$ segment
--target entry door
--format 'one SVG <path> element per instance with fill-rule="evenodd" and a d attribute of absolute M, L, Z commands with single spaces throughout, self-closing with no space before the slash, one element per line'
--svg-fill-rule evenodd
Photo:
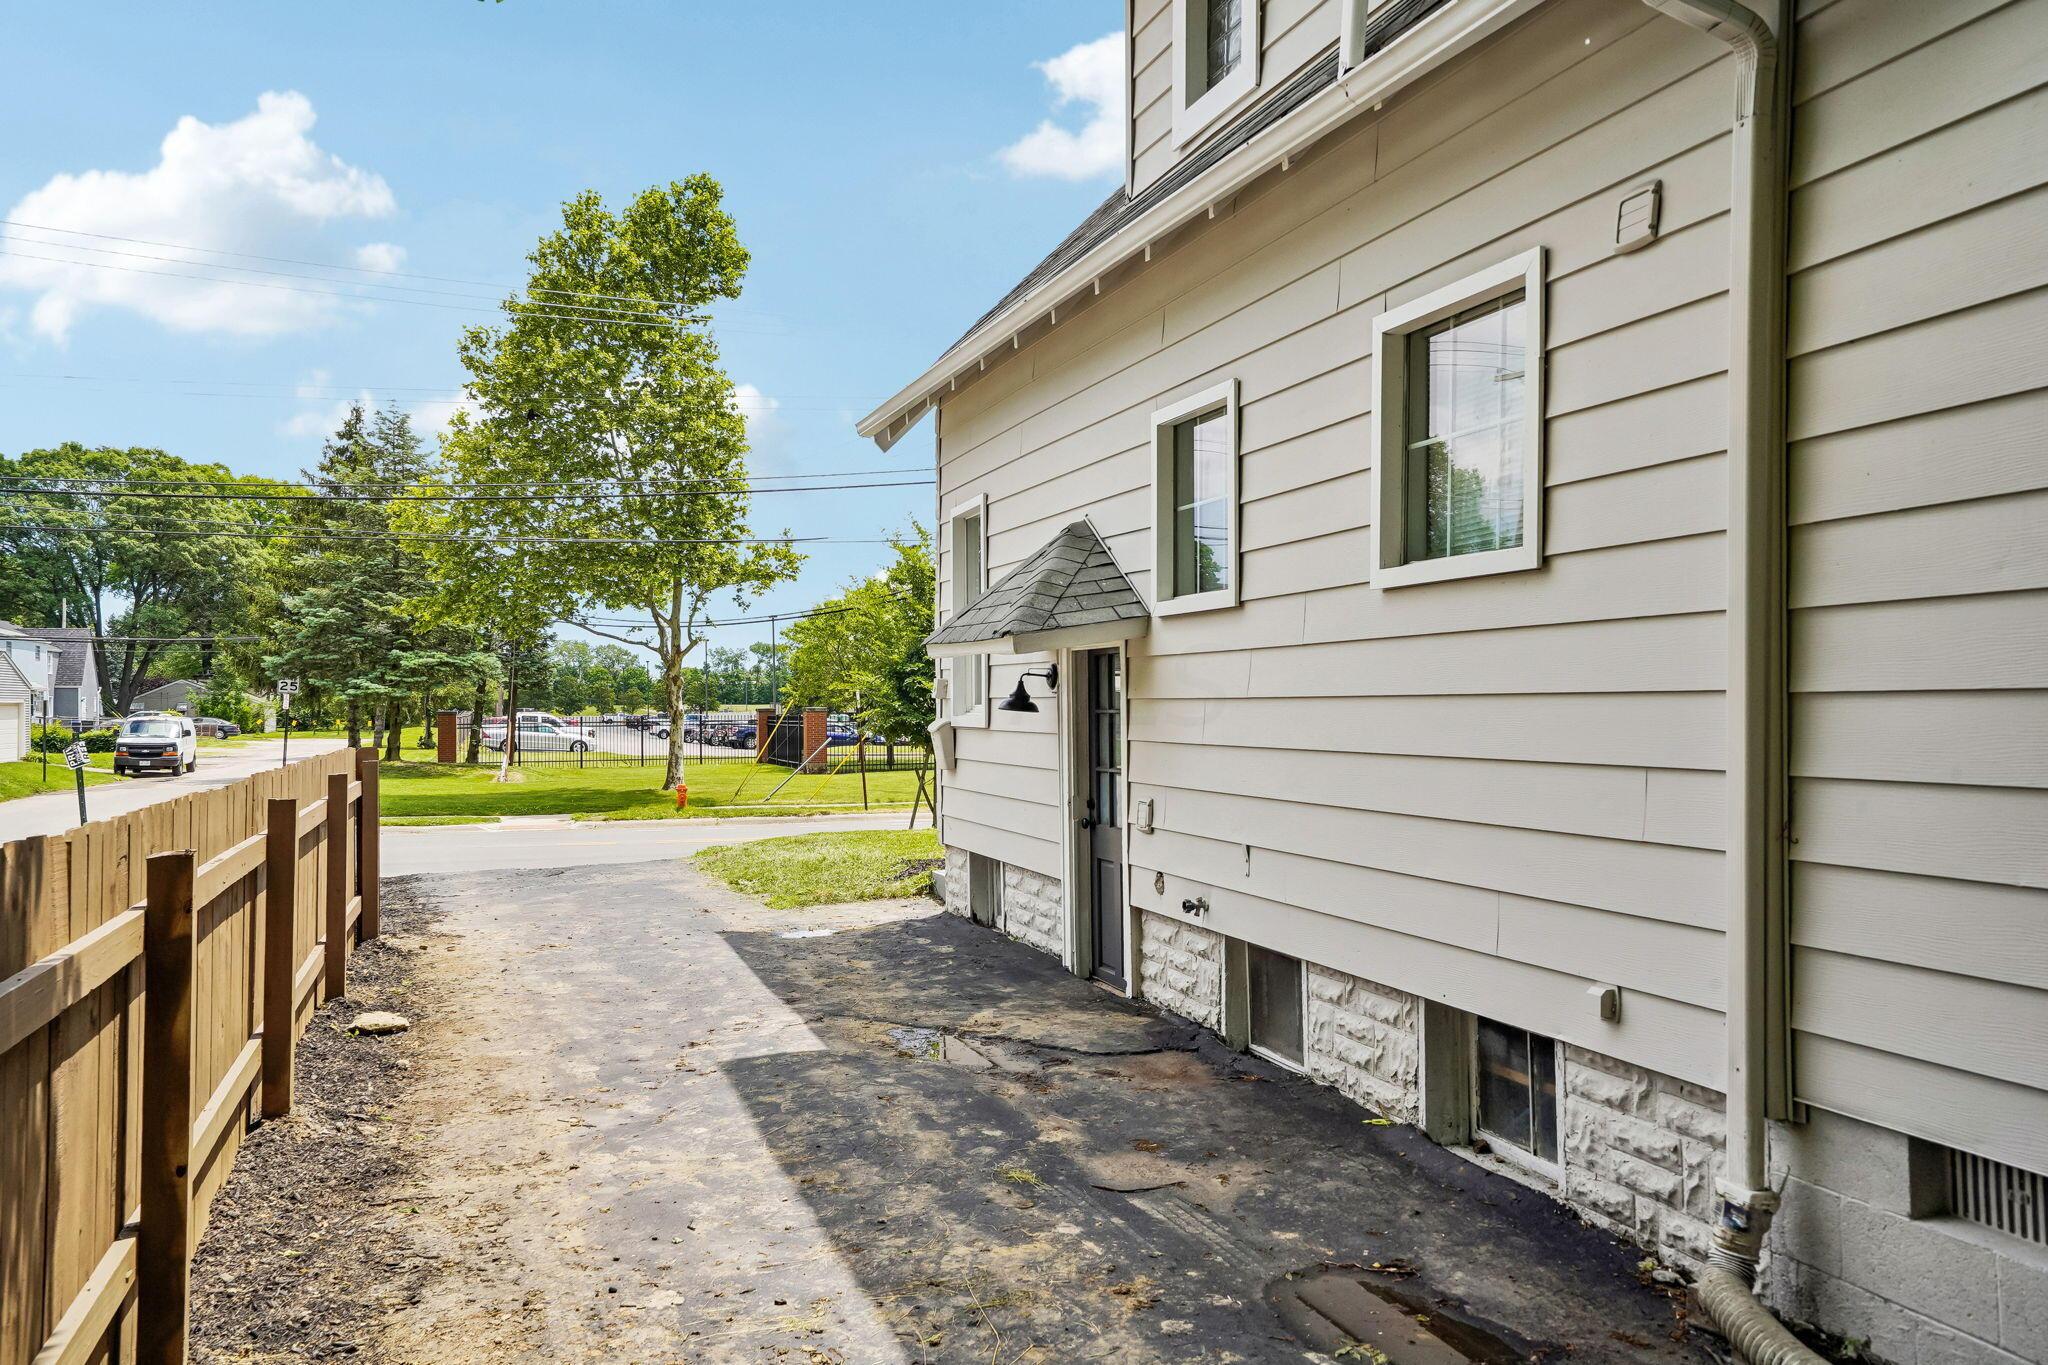
<path fill-rule="evenodd" d="M 1124 990 L 1126 983 L 1125 915 L 1121 828 L 1122 688 L 1120 655 L 1113 649 L 1087 654 L 1085 712 L 1086 719 L 1084 812 L 1081 820 L 1090 885 L 1092 977 Z"/>

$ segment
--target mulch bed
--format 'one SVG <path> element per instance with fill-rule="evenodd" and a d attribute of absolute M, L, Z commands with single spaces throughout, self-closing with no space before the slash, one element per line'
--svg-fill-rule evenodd
<path fill-rule="evenodd" d="M 351 1020 L 366 1009 L 391 1009 L 419 1021 L 407 988 L 429 922 L 425 902 L 387 883 L 382 908 L 382 936 L 361 947 L 350 965 L 348 995 L 320 1007 L 298 1048 L 294 1112 L 263 1124 L 247 1135 L 194 1259 L 192 1274 L 192 1356 L 195 1361 L 378 1360 L 378 1322 L 416 1299 L 428 1268 L 406 1252 L 399 1224 L 405 1210 L 396 1201 L 415 1156 L 390 1116 L 411 1083 L 412 1034 L 362 1038 L 346 1031 Z"/>

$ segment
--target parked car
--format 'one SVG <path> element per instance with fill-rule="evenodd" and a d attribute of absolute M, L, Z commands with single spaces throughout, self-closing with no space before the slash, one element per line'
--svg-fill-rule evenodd
<path fill-rule="evenodd" d="M 229 737 L 241 734 L 243 729 L 237 724 L 226 719 L 202 716 L 195 718 L 195 726 L 203 733 L 209 733 L 218 737 Z"/>
<path fill-rule="evenodd" d="M 115 742 L 113 769 L 117 775 L 147 771 L 165 771 L 173 774 L 195 771 L 197 762 L 196 728 L 189 718 L 169 713 L 142 713 L 124 720 Z"/>
<path fill-rule="evenodd" d="M 586 752 L 590 747 L 588 741 L 567 728 L 559 725 L 551 725 L 533 720 L 522 719 L 517 732 L 517 748 L 527 751 L 553 751 Z M 483 744 L 493 750 L 503 750 L 505 743 L 505 730 L 501 720 L 495 730 L 486 725 Z"/>

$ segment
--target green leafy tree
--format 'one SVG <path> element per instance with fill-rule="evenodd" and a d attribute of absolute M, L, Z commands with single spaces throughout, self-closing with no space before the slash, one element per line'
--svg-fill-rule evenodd
<path fill-rule="evenodd" d="M 0 588 L 12 610 L 33 623 L 54 625 L 60 604 L 74 624 L 91 627 L 104 705 L 123 713 L 172 647 L 162 640 L 233 631 L 246 617 L 248 587 L 267 512 L 262 500 L 208 495 L 247 492 L 224 466 L 192 463 L 155 449 L 92 448 L 71 443 L 0 460 Z"/>
<path fill-rule="evenodd" d="M 825 706 L 857 715 L 865 729 L 895 738 L 910 738 L 922 733 L 932 714 L 932 668 L 922 645 L 933 629 L 934 573 L 930 533 L 916 525 L 911 536 L 892 539 L 895 559 L 882 574 L 852 583 L 841 595 L 819 605 L 814 614 L 795 621 L 788 627 L 788 699 L 795 703 Z"/>
<path fill-rule="evenodd" d="M 506 613 L 564 620 L 654 654 L 672 725 L 663 785 L 674 785 L 682 770 L 685 661 L 702 643 L 714 598 L 745 604 L 795 572 L 800 558 L 786 543 L 754 543 L 747 517 L 745 425 L 703 313 L 709 303 L 738 296 L 748 261 L 715 179 L 700 175 L 642 193 L 615 214 L 591 191 L 565 204 L 562 228 L 543 239 L 532 255 L 526 298 L 605 297 L 608 316 L 602 323 L 508 300 L 508 325 L 472 328 L 460 345 L 473 411 L 458 413 L 442 451 L 451 490 L 509 484 L 537 490 L 530 498 L 434 503 L 419 521 L 456 538 L 428 545 L 438 575 L 468 600 L 497 599 Z M 630 608 L 652 618 L 651 644 L 589 624 L 593 615 Z"/>

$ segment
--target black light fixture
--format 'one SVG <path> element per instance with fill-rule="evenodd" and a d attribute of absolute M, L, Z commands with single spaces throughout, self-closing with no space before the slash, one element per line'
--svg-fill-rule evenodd
<path fill-rule="evenodd" d="M 1009 712 L 1036 713 L 1039 709 L 1027 692 L 1025 680 L 1034 677 L 1045 678 L 1049 692 L 1057 693 L 1059 671 L 1057 665 L 1051 665 L 1043 669 L 1028 670 L 1019 677 L 1015 687 L 1009 697 L 998 705 L 998 710 Z"/>

